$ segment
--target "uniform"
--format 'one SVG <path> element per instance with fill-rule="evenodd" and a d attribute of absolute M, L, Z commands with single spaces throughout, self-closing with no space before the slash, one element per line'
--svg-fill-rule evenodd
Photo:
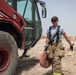
<path fill-rule="evenodd" d="M 51 34 L 51 37 L 50 37 L 52 39 L 53 38 L 54 41 L 52 42 L 52 44 L 49 44 L 49 46 L 47 50 L 48 56 L 50 59 L 52 59 L 52 69 L 53 69 L 53 73 L 54 75 L 62 75 L 58 73 L 61 73 L 62 65 L 61 65 L 61 58 L 64 56 L 64 50 L 62 50 L 62 36 L 65 32 L 62 26 L 60 26 L 60 28 L 59 28 L 59 35 L 58 36 L 59 36 L 58 43 L 55 42 L 57 41 L 57 35 L 55 37 L 54 36 L 57 33 L 58 26 L 56 28 L 51 27 L 51 30 L 48 29 L 48 31 L 47 31 L 47 36 Z M 49 32 L 51 33 L 49 34 Z M 54 38 L 53 37 L 54 37 Z"/>

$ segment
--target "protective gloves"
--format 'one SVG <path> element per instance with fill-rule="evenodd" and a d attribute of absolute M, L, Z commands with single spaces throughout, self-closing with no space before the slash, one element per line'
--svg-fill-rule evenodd
<path fill-rule="evenodd" d="M 70 50 L 73 51 L 73 45 L 74 45 L 73 43 L 70 47 Z"/>
<path fill-rule="evenodd" d="M 44 51 L 47 51 L 48 47 L 46 45 Z"/>

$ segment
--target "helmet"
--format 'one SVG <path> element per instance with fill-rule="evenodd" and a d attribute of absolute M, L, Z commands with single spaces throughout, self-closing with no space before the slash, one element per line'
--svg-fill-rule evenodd
<path fill-rule="evenodd" d="M 51 65 L 52 61 L 52 59 L 49 59 L 47 53 L 48 52 L 43 52 L 40 57 L 40 64 L 43 68 L 47 68 Z"/>

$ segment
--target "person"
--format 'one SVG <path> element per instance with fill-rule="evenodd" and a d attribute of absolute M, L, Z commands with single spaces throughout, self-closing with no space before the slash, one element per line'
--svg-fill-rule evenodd
<path fill-rule="evenodd" d="M 46 43 L 45 49 L 44 52 L 45 50 L 48 54 L 49 59 L 52 59 L 52 67 L 53 75 L 62 75 L 61 68 L 62 70 L 61 59 L 64 55 L 64 48 L 62 46 L 63 42 L 62 44 L 62 34 L 66 40 L 69 44 L 70 46 L 70 50 L 73 51 L 73 45 L 70 39 L 66 33 L 63 27 L 59 25 L 58 24 L 59 19 L 58 18 L 57 16 L 54 16 L 51 18 L 52 26 L 50 26 L 47 32 Z"/>

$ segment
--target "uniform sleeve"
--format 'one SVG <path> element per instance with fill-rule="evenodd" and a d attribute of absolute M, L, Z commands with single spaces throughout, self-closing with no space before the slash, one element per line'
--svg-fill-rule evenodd
<path fill-rule="evenodd" d="M 61 29 L 61 31 L 62 36 L 65 32 L 66 33 L 63 27 L 61 27 L 60 31 Z"/>

